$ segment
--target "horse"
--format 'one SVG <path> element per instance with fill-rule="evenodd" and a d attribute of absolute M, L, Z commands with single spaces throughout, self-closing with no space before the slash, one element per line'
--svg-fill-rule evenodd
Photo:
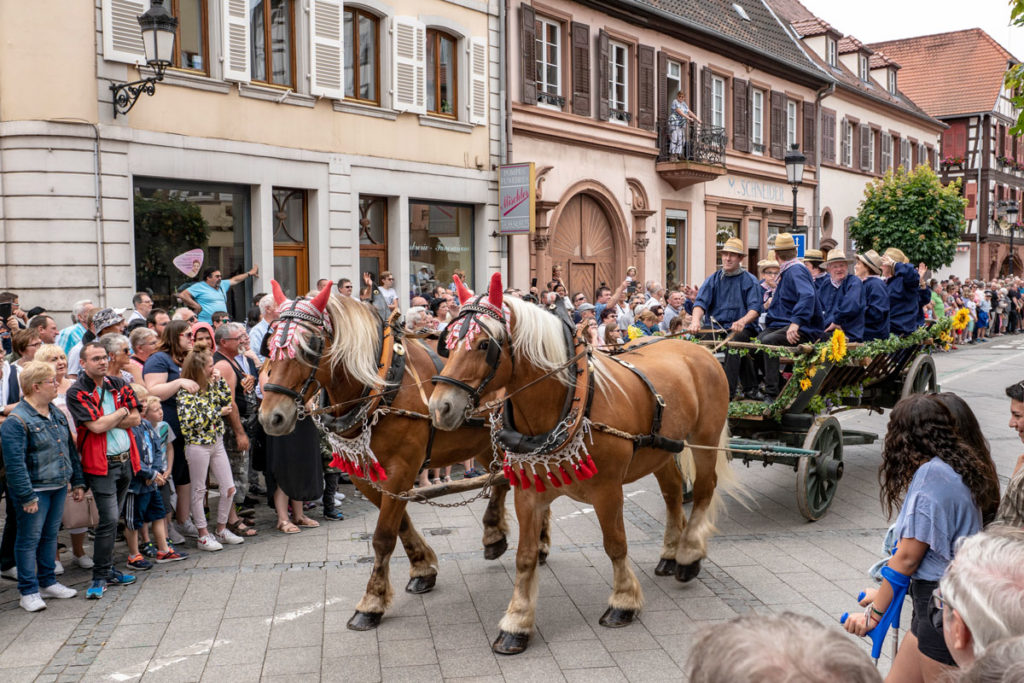
<path fill-rule="evenodd" d="M 723 369 L 709 350 L 687 341 L 668 339 L 630 346 L 617 357 L 589 349 L 562 309 L 562 317 L 515 298 L 503 298 L 500 274 L 495 273 L 488 292 L 462 308 L 457 319 L 448 325 L 444 346 L 449 356 L 429 402 L 429 413 L 436 428 L 457 430 L 478 407 L 475 397 L 481 383 L 506 389 L 502 411 L 492 414 L 492 435 L 506 452 L 503 469 L 515 489 L 515 510 L 520 527 L 514 591 L 491 648 L 498 654 L 516 654 L 526 649 L 534 623 L 538 589 L 537 565 L 540 522 L 549 514 L 551 502 L 562 494 L 593 506 L 602 531 L 604 546 L 613 566 L 613 589 L 600 625 L 619 628 L 632 622 L 643 604 L 643 592 L 628 562 L 623 516 L 623 485 L 654 473 L 667 507 L 667 521 L 657 574 L 687 582 L 698 576 L 720 500 L 715 486 L 739 487 L 727 461 L 729 388 Z M 683 466 L 676 463 L 678 455 L 694 469 L 694 504 L 689 525 L 682 510 Z"/>
<path fill-rule="evenodd" d="M 488 464 L 493 456 L 488 430 L 481 424 L 443 432 L 435 430 L 425 412 L 427 397 L 433 387 L 418 380 L 438 371 L 439 366 L 421 340 L 402 338 L 401 328 L 394 321 L 384 322 L 373 307 L 349 296 L 332 296 L 330 282 L 311 300 L 288 301 L 275 280 L 271 286 L 281 314 L 271 331 L 269 370 L 259 417 L 266 434 L 277 437 L 292 432 L 298 419 L 306 417 L 305 405 L 324 388 L 333 411 L 315 419 L 342 438 L 328 436 L 336 450 L 334 464 L 348 472 L 355 486 L 380 510 L 373 536 L 374 564 L 365 592 L 347 626 L 354 631 L 376 629 L 393 598 L 388 566 L 398 536 L 411 563 L 407 593 L 426 593 L 434 588 L 438 569 L 437 556 L 415 528 L 406 511 L 406 501 L 392 496 L 411 489 L 425 458 L 431 467 L 442 467 L 473 458 Z M 509 487 L 500 477 L 491 488 L 489 504 L 483 517 L 485 559 L 497 559 L 507 550 L 507 525 L 504 502 Z"/>

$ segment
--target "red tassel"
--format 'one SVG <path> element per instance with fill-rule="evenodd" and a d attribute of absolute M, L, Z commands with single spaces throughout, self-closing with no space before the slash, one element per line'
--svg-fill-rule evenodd
<path fill-rule="evenodd" d="M 343 465 L 344 461 L 340 457 L 335 451 L 332 455 L 332 459 L 328 466 L 332 468 L 341 469 L 343 470 Z"/>
<path fill-rule="evenodd" d="M 557 488 L 563 486 L 557 475 L 549 469 L 547 472 L 547 476 L 552 485 Z"/>
<path fill-rule="evenodd" d="M 519 474 L 521 485 L 523 489 L 529 489 L 531 486 L 531 480 L 525 469 L 526 468 L 521 468 Z"/>
<path fill-rule="evenodd" d="M 536 491 L 539 493 L 546 491 L 546 486 L 544 485 L 542 476 L 538 474 L 534 474 Z"/>
<path fill-rule="evenodd" d="M 592 458 L 588 452 L 587 458 L 587 462 L 592 474 L 592 476 L 597 474 L 598 469 Z"/>
<path fill-rule="evenodd" d="M 354 473 L 357 477 L 362 478 L 366 478 L 365 474 L 360 464 L 355 465 Z"/>
<path fill-rule="evenodd" d="M 504 469 L 506 477 L 510 482 L 511 486 L 516 487 L 520 486 L 520 483 L 514 471 L 510 466 L 506 465 Z"/>
<path fill-rule="evenodd" d="M 592 477 L 593 473 L 590 469 L 585 461 L 581 460 L 578 463 L 577 470 L 580 474 L 582 479 L 588 479 Z"/>
<path fill-rule="evenodd" d="M 387 475 L 386 471 L 383 467 L 379 462 L 374 462 L 373 467 L 376 471 L 381 482 L 387 480 Z"/>
<path fill-rule="evenodd" d="M 375 469 L 369 466 L 368 465 L 367 470 L 370 479 L 374 482 L 378 482 L 378 475 Z"/>
<path fill-rule="evenodd" d="M 560 465 L 559 469 L 561 473 L 563 483 L 567 486 L 572 484 L 572 479 L 570 474 Z"/>

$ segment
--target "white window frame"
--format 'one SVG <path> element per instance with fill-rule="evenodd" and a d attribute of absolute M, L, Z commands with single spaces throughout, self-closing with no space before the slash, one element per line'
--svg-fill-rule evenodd
<path fill-rule="evenodd" d="M 623 112 L 629 112 L 629 91 L 630 45 L 609 39 L 608 47 L 609 69 L 608 73 L 609 83 L 609 109 L 619 110 Z M 609 120 L 614 123 L 628 125 L 628 117 L 619 115 L 611 112 Z M 623 77 L 621 82 L 616 80 L 616 71 L 621 68 Z M 618 99 L 619 90 L 621 90 L 622 99 Z"/>
<path fill-rule="evenodd" d="M 751 114 L 752 118 L 751 135 L 751 149 L 752 153 L 762 155 L 764 154 L 764 132 L 763 128 L 764 116 L 764 101 L 765 93 L 763 90 L 754 88 L 751 93 Z"/>
<path fill-rule="evenodd" d="M 870 78 L 869 57 L 863 54 L 859 54 L 859 71 L 858 75 L 861 81 L 868 82 Z"/>
<path fill-rule="evenodd" d="M 544 29 L 536 34 L 536 71 L 537 77 L 536 84 L 538 96 L 538 106 L 561 111 L 562 107 L 542 99 L 542 93 L 558 97 L 564 97 L 563 88 L 564 77 L 563 60 L 563 26 L 561 22 L 540 15 L 536 15 L 536 22 Z M 554 83 L 547 82 L 548 70 L 554 65 L 556 79 Z M 554 52 L 558 61 L 552 65 L 547 59 L 551 47 L 555 47 Z M 552 26 L 555 31 L 555 44 L 548 41 L 548 30 Z M 550 92 L 547 88 L 554 86 L 554 93 Z"/>
<path fill-rule="evenodd" d="M 787 127 L 786 133 L 787 141 L 787 150 L 792 148 L 793 145 L 798 143 L 798 103 L 794 100 L 787 100 L 787 117 L 786 115 Z"/>
<path fill-rule="evenodd" d="M 725 128 L 726 119 L 725 106 L 725 80 L 722 76 L 712 75 L 712 126 L 717 127 Z"/>
<path fill-rule="evenodd" d="M 869 151 L 868 160 L 868 173 L 874 173 L 876 168 L 874 153 L 875 132 L 873 128 L 868 127 L 869 133 L 869 143 L 868 147 Z"/>
<path fill-rule="evenodd" d="M 826 37 L 826 59 L 829 65 L 834 67 L 837 66 L 837 43 L 832 37 Z"/>
<path fill-rule="evenodd" d="M 893 141 L 891 133 L 886 132 L 882 132 L 881 149 L 881 163 L 880 172 L 883 173 L 892 167 L 893 153 L 892 145 Z"/>
<path fill-rule="evenodd" d="M 896 70 L 891 67 L 887 69 L 887 86 L 888 92 L 892 95 L 897 95 L 897 81 Z"/>
<path fill-rule="evenodd" d="M 844 119 L 842 124 L 843 129 L 842 133 L 845 140 L 845 154 L 841 161 L 842 165 L 845 167 L 851 168 L 853 164 L 853 126 L 848 119 Z"/>
<path fill-rule="evenodd" d="M 682 63 L 674 60 L 668 60 L 666 66 L 666 82 L 667 92 L 665 93 L 666 99 L 671 98 L 675 91 L 683 91 L 682 67 Z M 670 81 L 674 85 L 669 85 Z"/>

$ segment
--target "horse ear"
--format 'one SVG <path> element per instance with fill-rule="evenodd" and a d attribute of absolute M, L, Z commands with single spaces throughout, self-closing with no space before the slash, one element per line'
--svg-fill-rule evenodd
<path fill-rule="evenodd" d="M 456 291 L 461 305 L 466 303 L 472 296 L 471 292 L 469 290 L 464 284 L 458 275 L 453 275 L 453 279 L 456 285 Z"/>
<path fill-rule="evenodd" d="M 324 311 L 333 286 L 333 281 L 328 281 L 325 285 L 313 300 L 312 303 L 319 312 L 323 313 Z"/>
<path fill-rule="evenodd" d="M 497 272 L 492 275 L 488 292 L 488 298 L 491 305 L 500 310 L 503 302 L 503 291 L 502 280 L 500 272 Z"/>
<path fill-rule="evenodd" d="M 287 298 L 278 282 L 276 280 L 272 279 L 271 283 L 273 296 L 276 304 L 280 306 Z"/>

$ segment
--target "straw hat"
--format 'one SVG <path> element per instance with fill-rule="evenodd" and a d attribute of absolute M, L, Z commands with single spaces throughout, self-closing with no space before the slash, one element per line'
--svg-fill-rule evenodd
<path fill-rule="evenodd" d="M 834 249 L 829 252 L 828 258 L 823 262 L 826 264 L 834 262 L 849 262 L 853 260 L 849 258 L 845 255 L 845 252 L 841 249 Z"/>
<path fill-rule="evenodd" d="M 867 267 L 873 274 L 881 274 L 882 270 L 882 260 L 880 255 L 874 250 L 872 249 L 857 255 L 857 259 Z"/>
<path fill-rule="evenodd" d="M 824 260 L 824 256 L 821 250 L 817 249 L 806 249 L 804 255 L 803 260 L 806 262 L 820 263 Z"/>
<path fill-rule="evenodd" d="M 734 237 L 727 240 L 721 250 L 723 252 L 732 253 L 744 256 L 747 255 L 742 242 L 739 238 Z"/>
<path fill-rule="evenodd" d="M 883 255 L 897 262 L 908 263 L 909 261 L 908 257 L 899 248 L 891 247 L 886 249 Z"/>
<path fill-rule="evenodd" d="M 770 259 L 763 259 L 758 262 L 757 267 L 758 271 L 761 272 L 768 268 L 774 268 L 778 269 L 780 267 L 777 261 Z"/>
<path fill-rule="evenodd" d="M 781 250 L 796 249 L 796 244 L 794 238 L 790 233 L 782 232 L 777 235 L 772 249 L 776 251 Z"/>

